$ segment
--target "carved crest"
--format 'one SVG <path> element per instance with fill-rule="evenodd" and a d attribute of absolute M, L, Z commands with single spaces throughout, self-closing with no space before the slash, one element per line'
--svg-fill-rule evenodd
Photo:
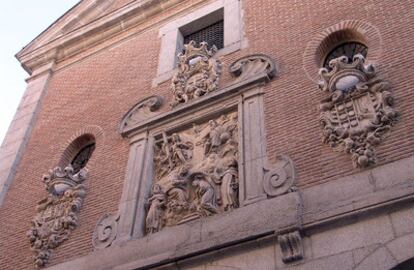
<path fill-rule="evenodd" d="M 223 115 L 216 119 L 212 119 L 206 123 L 199 125 L 195 125 L 190 129 L 178 133 L 174 133 L 168 136 L 165 132 L 155 146 L 155 181 L 153 185 L 151 195 L 148 201 L 148 210 L 146 220 L 146 233 L 155 233 L 165 226 L 172 226 L 205 216 L 231 210 L 238 207 L 238 157 L 237 112 Z"/>
<path fill-rule="evenodd" d="M 195 43 L 193 40 L 188 44 L 184 45 L 184 53 L 180 53 L 178 56 L 178 70 L 172 80 L 172 87 L 174 98 L 171 104 L 172 108 L 181 103 L 185 103 L 192 99 L 200 97 L 209 92 L 216 90 L 221 72 L 221 64 L 219 60 L 212 57 L 218 49 L 213 45 L 209 51 L 207 42 L 201 42 L 199 47 L 195 47 Z"/>
<path fill-rule="evenodd" d="M 38 203 L 37 210 L 37 214 L 32 221 L 32 228 L 26 233 L 31 243 L 31 249 L 35 252 L 34 260 L 37 267 L 42 267 L 47 264 L 51 254 L 51 250 L 57 247 L 65 240 L 69 237 L 71 231 L 75 229 L 78 225 L 78 213 L 82 205 L 86 192 L 85 188 L 82 184 L 86 177 L 86 170 L 82 169 L 77 173 L 73 175 L 73 167 L 70 165 L 63 170 L 59 167 L 49 171 L 50 172 L 42 177 L 48 193 L 48 197 Z"/>
<path fill-rule="evenodd" d="M 376 69 L 372 65 L 364 66 L 364 58 L 362 55 L 355 55 L 353 59 L 352 63 L 348 64 L 348 59 L 344 56 L 331 60 L 329 66 L 333 69 L 330 71 L 324 68 L 320 69 L 319 73 L 321 80 L 319 86 L 323 91 L 329 92 L 329 96 L 321 102 L 320 109 L 320 120 L 323 130 L 323 142 L 328 144 L 335 150 L 340 151 L 344 151 L 351 154 L 354 167 L 366 167 L 376 163 L 376 158 L 374 146 L 378 145 L 397 120 L 398 113 L 393 109 L 394 101 L 389 84 L 377 77 Z"/>

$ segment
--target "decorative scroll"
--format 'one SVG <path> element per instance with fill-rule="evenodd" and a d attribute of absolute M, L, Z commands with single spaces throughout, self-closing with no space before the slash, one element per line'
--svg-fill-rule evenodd
<path fill-rule="evenodd" d="M 128 129 L 138 123 L 146 120 L 156 115 L 156 111 L 160 109 L 163 103 L 163 99 L 159 96 L 152 96 L 143 100 L 138 103 L 124 116 L 120 126 L 120 132 L 123 133 L 123 131 Z"/>
<path fill-rule="evenodd" d="M 180 53 L 178 56 L 178 70 L 172 80 L 172 89 L 174 98 L 170 106 L 174 107 L 181 103 L 185 103 L 192 99 L 200 97 L 215 90 L 218 86 L 219 79 L 221 72 L 221 62 L 213 57 L 213 56 L 218 49 L 213 45 L 209 51 L 207 42 L 201 42 L 199 48 L 195 47 L 195 42 L 193 41 L 185 45 L 184 53 Z"/>
<path fill-rule="evenodd" d="M 294 167 L 293 162 L 287 155 L 281 155 L 277 157 L 278 161 L 275 165 L 268 169 L 264 168 L 265 172 L 263 184 L 263 188 L 268 196 L 278 196 L 286 193 L 290 191 L 295 191 L 296 187 L 295 185 L 296 179 L 296 172 Z"/>
<path fill-rule="evenodd" d="M 166 226 L 172 226 L 202 217 L 238 208 L 238 133 L 237 113 L 229 113 L 204 123 L 178 133 L 174 133 L 168 136 L 165 132 L 155 146 L 155 181 L 152 187 L 152 192 L 147 204 L 146 233 L 154 233 Z"/>
<path fill-rule="evenodd" d="M 232 75 L 237 78 L 238 81 L 243 81 L 248 79 L 253 78 L 259 75 L 266 74 L 269 80 L 275 76 L 276 72 L 276 67 L 274 61 L 269 57 L 265 55 L 261 54 L 252 54 L 254 55 L 249 55 L 241 58 L 237 60 L 231 64 L 229 70 Z"/>
<path fill-rule="evenodd" d="M 50 172 L 42 177 L 48 192 L 48 197 L 38 203 L 37 210 L 38 213 L 32 221 L 32 228 L 26 233 L 31 243 L 31 248 L 35 254 L 34 259 L 36 267 L 42 267 L 47 264 L 52 250 L 60 245 L 64 240 L 68 239 L 70 232 L 78 226 L 78 213 L 82 205 L 86 192 L 85 188 L 82 184 L 86 177 L 87 171 L 82 169 L 75 175 L 71 164 L 63 170 L 59 167 L 49 171 Z"/>
<path fill-rule="evenodd" d="M 364 57 L 358 54 L 354 56 L 352 63 L 348 64 L 348 58 L 344 56 L 331 60 L 329 64 L 332 69 L 331 72 L 324 68 L 320 69 L 319 74 L 321 80 L 319 86 L 321 90 L 331 93 L 328 97 L 321 102 L 320 109 L 320 120 L 323 130 L 323 142 L 328 144 L 336 151 L 344 151 L 351 154 L 354 167 L 367 167 L 376 163 L 376 157 L 374 147 L 379 144 L 388 133 L 391 128 L 397 121 L 398 113 L 393 109 L 394 101 L 389 84 L 377 77 L 377 73 L 373 65 L 364 66 Z"/>
<path fill-rule="evenodd" d="M 94 247 L 96 250 L 103 249 L 111 245 L 114 240 L 115 240 L 117 233 L 117 229 L 118 223 L 120 216 L 118 215 L 111 215 L 106 213 L 99 219 L 96 225 L 93 235 L 92 239 L 92 243 Z"/>
<path fill-rule="evenodd" d="M 300 234 L 299 231 L 294 231 L 296 232 L 293 232 L 278 236 L 278 242 L 281 248 L 282 254 L 282 262 L 287 263 L 303 259 L 304 257 L 303 252 L 303 248 L 302 239 Z"/>

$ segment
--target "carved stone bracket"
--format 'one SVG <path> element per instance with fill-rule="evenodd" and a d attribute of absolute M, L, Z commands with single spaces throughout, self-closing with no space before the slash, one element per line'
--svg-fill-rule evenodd
<path fill-rule="evenodd" d="M 296 171 L 293 162 L 288 155 L 283 155 L 277 156 L 278 161 L 275 165 L 270 168 L 264 168 L 265 174 L 264 176 L 263 187 L 267 195 L 272 197 L 281 195 L 286 193 L 290 191 L 296 191 Z"/>
<path fill-rule="evenodd" d="M 273 60 L 269 57 L 263 54 L 254 54 L 252 55 L 248 55 L 237 60 L 230 65 L 229 70 L 232 75 L 237 78 L 237 81 L 242 81 L 257 77 L 259 75 L 267 74 L 267 81 L 273 78 L 276 74 L 276 66 Z"/>
<path fill-rule="evenodd" d="M 106 213 L 99 219 L 96 225 L 93 235 L 92 239 L 92 243 L 96 251 L 97 250 L 104 249 L 112 244 L 116 237 L 117 233 L 118 222 L 120 217 L 119 214 L 113 215 Z"/>
<path fill-rule="evenodd" d="M 60 245 L 64 240 L 68 239 L 70 232 L 78 226 L 78 212 L 79 212 L 86 194 L 86 189 L 81 183 L 86 179 L 87 171 L 82 169 L 75 175 L 71 164 L 63 170 L 59 166 L 42 177 L 48 192 L 48 197 L 38 203 L 37 210 L 37 214 L 32 221 L 32 228 L 26 233 L 31 243 L 31 248 L 35 254 L 34 259 L 36 267 L 42 267 L 47 264 L 52 250 Z"/>
<path fill-rule="evenodd" d="M 303 249 L 302 239 L 300 234 L 298 230 L 293 232 L 281 235 L 278 236 L 278 242 L 280 246 L 282 253 L 282 262 L 287 263 L 303 259 L 304 258 Z"/>
<path fill-rule="evenodd" d="M 172 108 L 182 103 L 185 103 L 192 99 L 201 97 L 202 96 L 217 89 L 219 80 L 221 73 L 221 62 L 213 57 L 217 50 L 217 49 L 214 45 L 209 51 L 207 42 L 201 42 L 200 47 L 196 47 L 195 41 L 190 41 L 190 43 L 185 45 L 184 53 L 180 53 L 178 56 L 178 70 L 172 80 L 171 88 L 173 92 L 174 98 L 171 104 Z"/>
<path fill-rule="evenodd" d="M 329 64 L 331 71 L 324 68 L 319 70 L 320 80 L 319 86 L 321 90 L 329 92 L 329 96 L 320 103 L 320 120 L 323 130 L 323 142 L 328 144 L 336 151 L 343 151 L 351 154 L 354 167 L 367 167 L 376 163 L 376 157 L 374 147 L 379 144 L 396 122 L 399 114 L 393 108 L 394 100 L 389 84 L 378 78 L 376 69 L 373 65 L 364 66 L 364 56 L 358 54 L 354 56 L 352 63 L 348 63 L 348 58 L 344 56 L 331 60 Z"/>
<path fill-rule="evenodd" d="M 157 110 L 159 110 L 163 104 L 163 99 L 159 96 L 151 96 L 139 102 L 125 114 L 120 124 L 120 133 L 122 134 L 138 123 L 146 120 L 156 115 L 157 115 Z"/>

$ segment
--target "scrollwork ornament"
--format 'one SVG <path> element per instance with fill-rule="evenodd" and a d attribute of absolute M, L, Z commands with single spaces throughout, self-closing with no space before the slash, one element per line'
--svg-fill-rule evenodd
<path fill-rule="evenodd" d="M 48 192 L 48 197 L 39 202 L 37 208 L 37 214 L 32 221 L 32 226 L 27 233 L 31 245 L 31 249 L 35 252 L 34 260 L 36 267 L 43 267 L 47 264 L 51 254 L 52 249 L 56 248 L 69 237 L 71 231 L 75 229 L 78 225 L 78 214 L 81 208 L 86 192 L 86 188 L 82 183 L 86 178 L 87 172 L 84 168 L 75 174 L 71 164 L 63 170 L 59 166 L 49 172 L 43 176 L 43 181 Z"/>
<path fill-rule="evenodd" d="M 274 165 L 269 168 L 265 168 L 264 171 L 265 171 L 263 183 L 263 187 L 267 195 L 272 197 L 282 195 L 291 191 L 295 191 L 296 177 L 296 172 L 294 167 L 293 162 L 287 155 L 277 155 L 278 162 Z"/>
<path fill-rule="evenodd" d="M 364 65 L 365 58 L 359 54 L 354 56 L 352 63 L 348 63 L 348 59 L 344 56 L 331 60 L 329 64 L 331 71 L 324 68 L 319 70 L 320 80 L 319 85 L 320 89 L 329 93 L 329 96 L 323 100 L 320 105 L 320 123 L 323 129 L 323 142 L 328 144 L 336 151 L 343 151 L 350 154 L 355 168 L 363 168 L 376 164 L 377 159 L 375 152 L 375 148 L 389 132 L 391 128 L 398 120 L 398 113 L 393 109 L 394 101 L 389 84 L 378 77 L 376 68 L 372 65 Z"/>
<path fill-rule="evenodd" d="M 95 249 L 98 250 L 103 249 L 111 245 L 115 239 L 117 234 L 117 230 L 118 222 L 120 217 L 119 214 L 113 215 L 106 213 L 98 220 L 95 228 L 92 239 L 92 243 Z"/>

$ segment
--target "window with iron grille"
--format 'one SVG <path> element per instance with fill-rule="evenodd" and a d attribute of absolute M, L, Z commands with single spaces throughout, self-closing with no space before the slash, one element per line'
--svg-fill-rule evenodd
<path fill-rule="evenodd" d="M 357 54 L 360 54 L 366 57 L 368 48 L 363 44 L 358 42 L 347 42 L 341 44 L 333 49 L 329 53 L 326 57 L 324 63 L 324 67 L 330 70 L 329 63 L 332 60 L 341 56 L 347 56 L 348 58 L 348 62 L 352 62 L 353 56 Z"/>
<path fill-rule="evenodd" d="M 71 163 L 75 173 L 80 171 L 81 169 L 85 167 L 91 156 L 95 148 L 95 143 L 94 143 L 87 145 L 81 149 L 73 159 Z"/>
<path fill-rule="evenodd" d="M 188 35 L 184 36 L 184 44 L 188 44 L 191 40 L 194 40 L 198 46 L 200 42 L 204 41 L 208 43 L 210 49 L 214 44 L 218 49 L 220 49 L 224 47 L 224 33 L 223 26 L 224 22 L 225 21 L 221 20 L 202 29 Z"/>

